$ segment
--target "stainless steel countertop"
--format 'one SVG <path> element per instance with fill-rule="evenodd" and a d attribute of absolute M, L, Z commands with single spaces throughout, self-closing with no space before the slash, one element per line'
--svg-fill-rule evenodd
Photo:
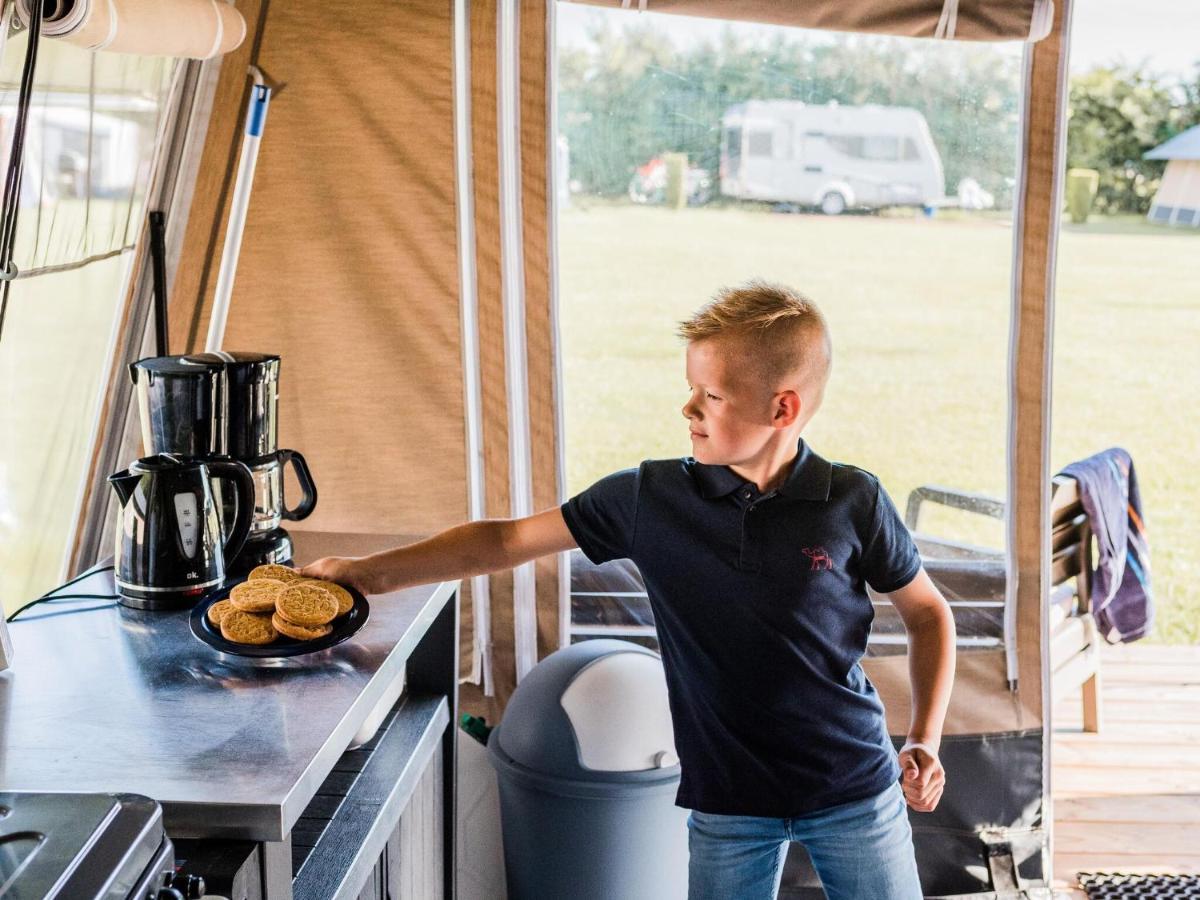
<path fill-rule="evenodd" d="M 403 673 L 407 658 L 459 585 L 456 581 L 370 597 L 370 621 L 347 642 L 319 653 L 279 660 L 258 660 L 222 654 L 192 636 L 186 612 L 141 611 L 94 600 L 61 601 L 36 605 L 9 626 L 15 651 L 11 669 L 0 673 L 0 791 L 133 792 L 160 801 L 169 833 L 176 837 L 230 837 L 278 842 L 286 835 L 388 686 Z M 408 541 L 402 537 L 292 532 L 300 563 L 325 555 L 360 555 Z M 70 588 L 71 593 L 112 593 L 112 572 L 102 572 Z"/>

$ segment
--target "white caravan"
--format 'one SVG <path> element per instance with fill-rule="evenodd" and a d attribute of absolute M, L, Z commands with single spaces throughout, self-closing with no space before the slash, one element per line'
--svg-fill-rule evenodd
<path fill-rule="evenodd" d="M 817 207 L 832 216 L 852 207 L 874 209 L 890 206 L 934 206 L 943 200 L 945 188 L 942 164 L 923 114 L 907 107 L 810 105 L 795 100 L 746 101 L 728 109 L 722 118 L 721 190 L 724 195 L 739 199 L 771 201 Z"/>

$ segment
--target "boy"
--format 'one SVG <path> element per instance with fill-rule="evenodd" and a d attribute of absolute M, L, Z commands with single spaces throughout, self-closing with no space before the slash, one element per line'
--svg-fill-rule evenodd
<path fill-rule="evenodd" d="M 831 343 L 824 318 L 812 302 L 782 285 L 755 282 L 724 291 L 679 328 L 687 344 L 688 398 L 682 410 L 691 430 L 692 458 L 654 461 L 606 477 L 565 504 L 524 519 L 467 523 L 413 545 L 358 559 L 327 558 L 304 568 L 304 574 L 353 584 L 367 593 L 510 568 L 541 555 L 579 547 L 595 562 L 630 557 L 640 568 L 653 607 L 681 766 L 677 804 L 689 810 L 689 898 L 771 898 L 777 890 L 788 840 L 804 842 L 830 900 L 919 900 L 921 895 L 905 804 L 929 812 L 941 797 L 945 777 L 937 756 L 954 670 L 954 625 L 947 605 L 923 570 L 911 538 L 875 476 L 851 466 L 830 463 L 815 454 L 799 436 L 820 405 L 831 368 Z M 893 602 L 908 630 L 913 702 L 908 742 L 897 757 L 888 738 L 881 702 L 860 666 L 873 614 L 866 582 Z"/>

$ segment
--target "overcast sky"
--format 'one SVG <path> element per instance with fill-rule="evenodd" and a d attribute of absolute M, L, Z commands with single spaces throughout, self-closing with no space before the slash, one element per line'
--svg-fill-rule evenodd
<path fill-rule="evenodd" d="M 1142 65 L 1161 75 L 1186 76 L 1194 74 L 1194 64 L 1200 61 L 1200 0 L 1144 0 L 1135 4 L 1129 0 L 1074 0 L 1071 69 L 1079 71 L 1114 62 Z M 589 19 L 612 22 L 614 27 L 639 15 L 648 16 L 668 29 L 677 45 L 717 36 L 728 23 L 715 20 L 592 7 L 569 3 L 558 3 L 557 24 L 560 43 L 586 43 L 585 25 Z M 774 26 L 736 25 L 737 29 L 766 30 Z"/>

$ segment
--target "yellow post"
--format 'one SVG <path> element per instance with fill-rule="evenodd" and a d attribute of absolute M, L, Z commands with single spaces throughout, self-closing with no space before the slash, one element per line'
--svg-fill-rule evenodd
<path fill-rule="evenodd" d="M 1068 212 L 1073 223 L 1078 224 L 1086 223 L 1098 190 L 1099 172 L 1092 169 L 1072 168 L 1067 170 L 1066 194 Z"/>
<path fill-rule="evenodd" d="M 686 207 L 688 193 L 686 183 L 686 175 L 688 167 L 687 155 L 682 153 L 667 153 L 662 156 L 667 169 L 666 203 L 669 208 L 682 209 Z"/>

